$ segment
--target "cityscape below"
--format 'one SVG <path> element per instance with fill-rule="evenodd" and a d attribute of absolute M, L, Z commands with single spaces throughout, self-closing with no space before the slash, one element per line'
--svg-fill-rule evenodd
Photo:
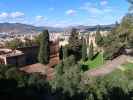
<path fill-rule="evenodd" d="M 0 3 L 0 100 L 133 100 L 133 0 L 1 0 Z"/>

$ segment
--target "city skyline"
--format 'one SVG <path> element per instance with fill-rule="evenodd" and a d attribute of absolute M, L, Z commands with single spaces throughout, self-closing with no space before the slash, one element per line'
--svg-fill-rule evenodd
<path fill-rule="evenodd" d="M 23 1 L 17 0 L 11 0 L 13 1 L 5 0 L 1 0 L 0 3 L 0 20 L 1 24 L 3 22 L 18 23 L 31 24 L 37 26 L 50 26 L 63 27 L 73 25 L 88 25 L 107 24 L 111 24 L 116 22 L 114 21 L 120 21 L 123 16 L 128 12 L 128 4 L 126 0 L 72 0 L 74 1 L 68 0 L 43 0 L 21 0 Z"/>

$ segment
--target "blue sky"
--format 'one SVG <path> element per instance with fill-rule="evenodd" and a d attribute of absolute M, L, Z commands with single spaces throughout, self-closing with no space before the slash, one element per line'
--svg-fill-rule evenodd
<path fill-rule="evenodd" d="M 0 22 L 10 22 L 14 23 L 18 22 L 23 23 L 30 24 L 38 26 L 57 26 L 62 27 L 72 25 L 88 25 L 107 24 L 111 24 L 116 22 L 114 21 L 120 21 L 120 20 L 128 11 L 128 6 L 129 6 L 126 0 L 0 0 Z"/>

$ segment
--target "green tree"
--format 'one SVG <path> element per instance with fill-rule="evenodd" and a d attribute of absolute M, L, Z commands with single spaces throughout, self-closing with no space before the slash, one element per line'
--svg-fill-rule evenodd
<path fill-rule="evenodd" d="M 54 79 L 51 81 L 52 87 L 55 89 L 62 89 L 63 91 L 63 93 L 68 93 L 70 97 L 77 94 L 78 92 L 79 94 L 80 84 L 82 72 L 81 71 L 80 65 L 76 64 L 75 65 L 75 61 L 74 56 L 71 56 L 63 60 L 63 62 L 62 62 L 58 65 L 56 66 L 55 71 Z"/>
<path fill-rule="evenodd" d="M 24 44 L 21 40 L 17 39 L 14 39 L 8 42 L 6 42 L 6 47 L 8 47 L 12 49 L 16 49 L 17 48 L 25 46 L 24 45 Z"/>
<path fill-rule="evenodd" d="M 39 36 L 35 36 L 34 40 L 33 40 L 36 45 L 40 45 L 41 34 L 37 35 Z"/>
<path fill-rule="evenodd" d="M 0 64 L 0 79 L 3 78 L 7 77 L 6 76 L 5 74 L 9 68 L 13 67 L 9 65 L 4 65 Z"/>
<path fill-rule="evenodd" d="M 34 41 L 31 40 L 27 38 L 25 38 L 24 46 L 26 47 L 30 47 L 30 46 L 34 45 Z"/>
<path fill-rule="evenodd" d="M 87 98 L 86 100 L 95 100 L 93 94 L 90 94 Z"/>
<path fill-rule="evenodd" d="M 91 42 L 89 48 L 89 57 L 88 58 L 92 60 L 92 59 L 94 56 L 94 49 L 92 41 Z"/>
<path fill-rule="evenodd" d="M 71 55 L 71 54 L 75 56 L 76 60 L 79 60 L 81 57 L 82 48 L 81 41 L 79 38 L 79 33 L 78 35 L 77 29 L 72 29 L 70 38 L 69 39 L 69 46 L 68 44 L 69 48 L 70 53 L 69 51 L 70 55 Z"/>
<path fill-rule="evenodd" d="M 87 47 L 86 42 L 83 38 L 82 47 L 82 60 L 85 61 L 86 61 L 87 57 Z"/>
<path fill-rule="evenodd" d="M 63 47 L 61 46 L 59 51 L 59 55 L 60 59 L 63 59 Z"/>
<path fill-rule="evenodd" d="M 113 59 L 118 56 L 122 54 L 124 49 L 128 48 L 132 49 L 133 45 L 132 42 L 133 44 L 133 33 L 132 35 L 133 29 L 133 15 L 131 14 L 127 14 L 124 18 L 123 16 L 122 23 L 121 21 L 120 25 L 116 25 L 116 27 L 112 29 L 112 30 L 108 36 L 104 37 L 104 43 L 103 47 L 104 51 L 104 58 L 107 59 Z"/>
<path fill-rule="evenodd" d="M 72 29 L 70 38 L 69 39 L 69 46 L 73 51 L 77 51 L 79 48 L 79 44 L 80 46 L 79 42 L 78 33 L 76 29 Z"/>
<path fill-rule="evenodd" d="M 63 48 L 63 59 L 67 58 L 68 56 L 68 47 L 66 46 L 64 47 Z"/>
<path fill-rule="evenodd" d="M 39 62 L 43 64 L 48 64 L 49 63 L 50 49 L 49 44 L 50 46 L 49 41 L 49 34 L 48 30 L 44 30 L 42 34 L 41 33 L 40 45 L 40 49 L 38 57 Z"/>
<path fill-rule="evenodd" d="M 79 65 L 73 65 L 75 66 L 71 66 L 68 70 L 66 70 L 62 77 L 63 85 L 63 87 L 62 87 L 64 91 L 64 92 L 68 92 L 70 95 L 71 96 L 75 95 L 75 94 L 79 93 L 80 89 L 81 76 L 82 74 L 81 75 L 81 70 Z"/>
<path fill-rule="evenodd" d="M 97 27 L 96 36 L 95 40 L 97 41 L 95 41 L 96 43 L 99 47 L 103 46 L 103 38 L 100 32 L 100 27 Z"/>
<path fill-rule="evenodd" d="M 76 64 L 75 56 L 73 55 L 70 56 L 64 59 L 63 64 L 65 67 L 64 66 L 64 71 L 68 69 Z"/>

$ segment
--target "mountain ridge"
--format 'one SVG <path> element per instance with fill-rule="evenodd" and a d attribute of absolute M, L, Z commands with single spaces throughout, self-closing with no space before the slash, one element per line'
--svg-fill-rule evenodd
<path fill-rule="evenodd" d="M 43 26 L 40 27 L 26 24 L 18 23 L 0 23 L 0 33 L 4 33 L 2 32 L 8 33 L 23 34 L 36 34 L 41 32 L 46 29 L 48 29 L 50 33 L 51 32 L 63 32 L 68 30 L 72 30 L 70 29 L 75 28 L 79 30 L 90 31 L 95 31 L 97 29 L 97 25 L 93 26 L 77 25 L 79 26 L 71 26 L 62 28 L 60 27 Z M 113 28 L 114 26 L 114 24 L 109 24 L 111 25 L 100 25 L 101 29 L 104 30 L 109 30 Z"/>

